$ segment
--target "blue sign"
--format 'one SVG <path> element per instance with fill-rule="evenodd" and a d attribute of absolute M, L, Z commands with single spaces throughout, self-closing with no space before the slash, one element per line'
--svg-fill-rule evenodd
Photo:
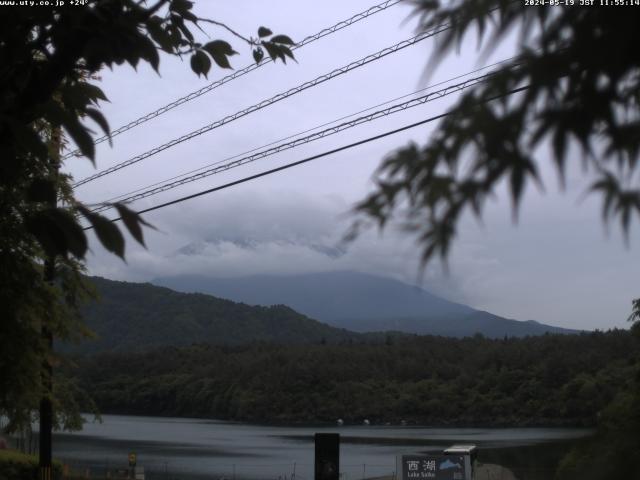
<path fill-rule="evenodd" d="M 465 480 L 465 460 L 463 455 L 402 455 L 401 461 L 402 480 Z"/>

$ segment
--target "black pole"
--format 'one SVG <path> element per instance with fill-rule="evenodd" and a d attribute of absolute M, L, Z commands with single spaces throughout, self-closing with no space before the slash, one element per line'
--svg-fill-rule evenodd
<path fill-rule="evenodd" d="M 39 430 L 39 456 L 40 480 L 51 480 L 52 448 L 52 434 L 53 412 L 52 404 L 50 396 L 52 389 L 52 368 L 50 363 L 46 357 L 42 367 L 42 382 L 44 391 L 40 403 Z M 48 352 L 52 352 L 53 340 L 53 336 L 50 330 L 46 326 L 42 326 L 42 340 Z M 48 259 L 45 264 L 45 279 L 53 281 L 53 276 L 49 276 L 48 273 L 54 270 L 53 259 Z"/>
<path fill-rule="evenodd" d="M 42 391 L 39 412 L 39 480 L 52 480 L 52 438 L 53 410 L 51 397 L 53 388 L 53 371 L 49 357 L 53 351 L 53 334 L 47 324 L 47 319 L 43 319 L 41 330 L 42 345 L 45 350 L 41 373 Z M 54 128 L 51 133 L 51 143 L 54 156 L 51 160 L 51 179 L 56 183 L 59 169 L 59 154 L 61 147 L 61 132 L 59 128 Z M 44 281 L 53 284 L 55 277 L 55 256 L 47 256 L 44 265 Z M 55 208 L 57 204 L 57 188 L 56 196 L 50 200 L 49 206 Z"/>
<path fill-rule="evenodd" d="M 315 444 L 314 480 L 339 480 L 340 470 L 339 454 L 340 438 L 338 433 L 316 433 L 314 438 Z"/>

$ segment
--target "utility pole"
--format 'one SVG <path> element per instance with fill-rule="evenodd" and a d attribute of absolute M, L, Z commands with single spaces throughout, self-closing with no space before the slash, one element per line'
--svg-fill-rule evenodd
<path fill-rule="evenodd" d="M 340 435 L 336 433 L 315 433 L 314 437 L 315 445 L 314 472 L 314 480 L 339 480 L 340 474 Z"/>
<path fill-rule="evenodd" d="M 47 319 L 43 319 L 41 329 L 41 336 L 43 347 L 46 352 L 43 360 L 41 377 L 42 389 L 42 394 L 39 411 L 39 480 L 52 480 L 52 438 L 53 410 L 51 397 L 53 388 L 53 371 L 50 361 L 50 355 L 53 350 L 53 334 L 47 324 Z M 52 129 L 50 142 L 52 155 L 51 162 L 51 180 L 57 182 L 58 173 L 60 164 L 60 154 L 62 143 L 60 126 Z M 55 278 L 55 256 L 47 256 L 44 263 L 44 278 L 45 282 L 52 284 Z M 57 207 L 57 187 L 56 194 L 49 200 L 49 206 L 53 208 Z"/>

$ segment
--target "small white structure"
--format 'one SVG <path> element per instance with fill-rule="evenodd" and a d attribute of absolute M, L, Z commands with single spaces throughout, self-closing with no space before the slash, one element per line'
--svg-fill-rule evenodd
<path fill-rule="evenodd" d="M 370 421 L 368 419 L 364 419 L 363 424 L 366 426 L 370 425 Z"/>
<path fill-rule="evenodd" d="M 465 461 L 465 480 L 473 480 L 475 477 L 475 470 L 478 450 L 477 445 L 467 444 L 465 445 L 454 445 L 444 450 L 444 455 L 454 455 L 463 456 Z"/>
<path fill-rule="evenodd" d="M 337 425 L 339 426 L 343 426 L 344 424 L 344 422 L 340 417 L 337 421 Z"/>

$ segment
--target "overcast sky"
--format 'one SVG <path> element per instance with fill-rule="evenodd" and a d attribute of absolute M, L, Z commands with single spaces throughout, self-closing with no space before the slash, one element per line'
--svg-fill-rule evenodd
<path fill-rule="evenodd" d="M 424 144 L 434 126 L 430 124 L 261 179 L 145 215 L 159 230 L 146 232 L 148 251 L 127 239 L 127 264 L 105 252 L 94 239 L 88 261 L 89 273 L 115 279 L 141 281 L 174 274 L 195 273 L 221 277 L 265 273 L 290 273 L 339 270 L 357 270 L 391 277 L 410 283 L 418 282 L 418 249 L 411 238 L 393 229 L 367 234 L 340 250 L 334 250 L 351 223 L 350 207 L 372 189 L 371 176 L 385 155 L 412 140 Z M 608 235 L 600 219 L 600 207 L 596 198 L 579 201 L 588 183 L 578 168 L 571 172 L 567 191 L 559 192 L 553 168 L 543 161 L 545 151 L 540 151 L 540 167 L 546 182 L 546 194 L 528 188 L 518 224 L 512 224 L 508 197 L 500 190 L 488 208 L 482 225 L 465 218 L 451 256 L 448 273 L 436 262 L 427 269 L 420 285 L 446 298 L 510 318 L 535 320 L 564 327 L 592 329 L 625 326 L 632 299 L 640 295 L 636 275 L 639 256 L 637 227 L 627 248 L 615 227 Z M 435 40 L 430 39 L 304 92 L 77 189 L 78 198 L 87 202 L 99 202 L 275 141 L 443 81 L 512 55 L 514 46 L 505 44 L 480 64 L 475 38 L 468 38 L 459 54 L 448 57 L 434 72 L 424 73 Z M 415 26 L 408 5 L 397 5 L 364 21 L 295 51 L 298 63 L 269 64 L 114 139 L 113 147 L 101 143 L 96 152 L 99 171 L 413 35 Z M 232 2 L 199 0 L 194 8 L 199 16 L 217 19 L 250 36 L 261 24 L 299 40 L 374 5 L 371 0 L 313 2 L 286 0 Z M 101 85 L 112 102 L 102 107 L 113 129 L 230 73 L 213 67 L 208 80 L 194 76 L 187 60 L 162 57 L 160 77 L 144 65 L 136 71 L 127 66 L 101 73 Z M 141 209 L 312 155 L 444 112 L 457 97 L 453 95 L 421 106 L 137 202 L 132 207 Z M 231 58 L 233 67 L 241 68 L 252 62 L 250 48 L 221 30 L 204 27 L 212 38 L 227 38 L 241 54 Z M 79 180 L 97 171 L 85 159 L 71 159 L 65 167 Z"/>

